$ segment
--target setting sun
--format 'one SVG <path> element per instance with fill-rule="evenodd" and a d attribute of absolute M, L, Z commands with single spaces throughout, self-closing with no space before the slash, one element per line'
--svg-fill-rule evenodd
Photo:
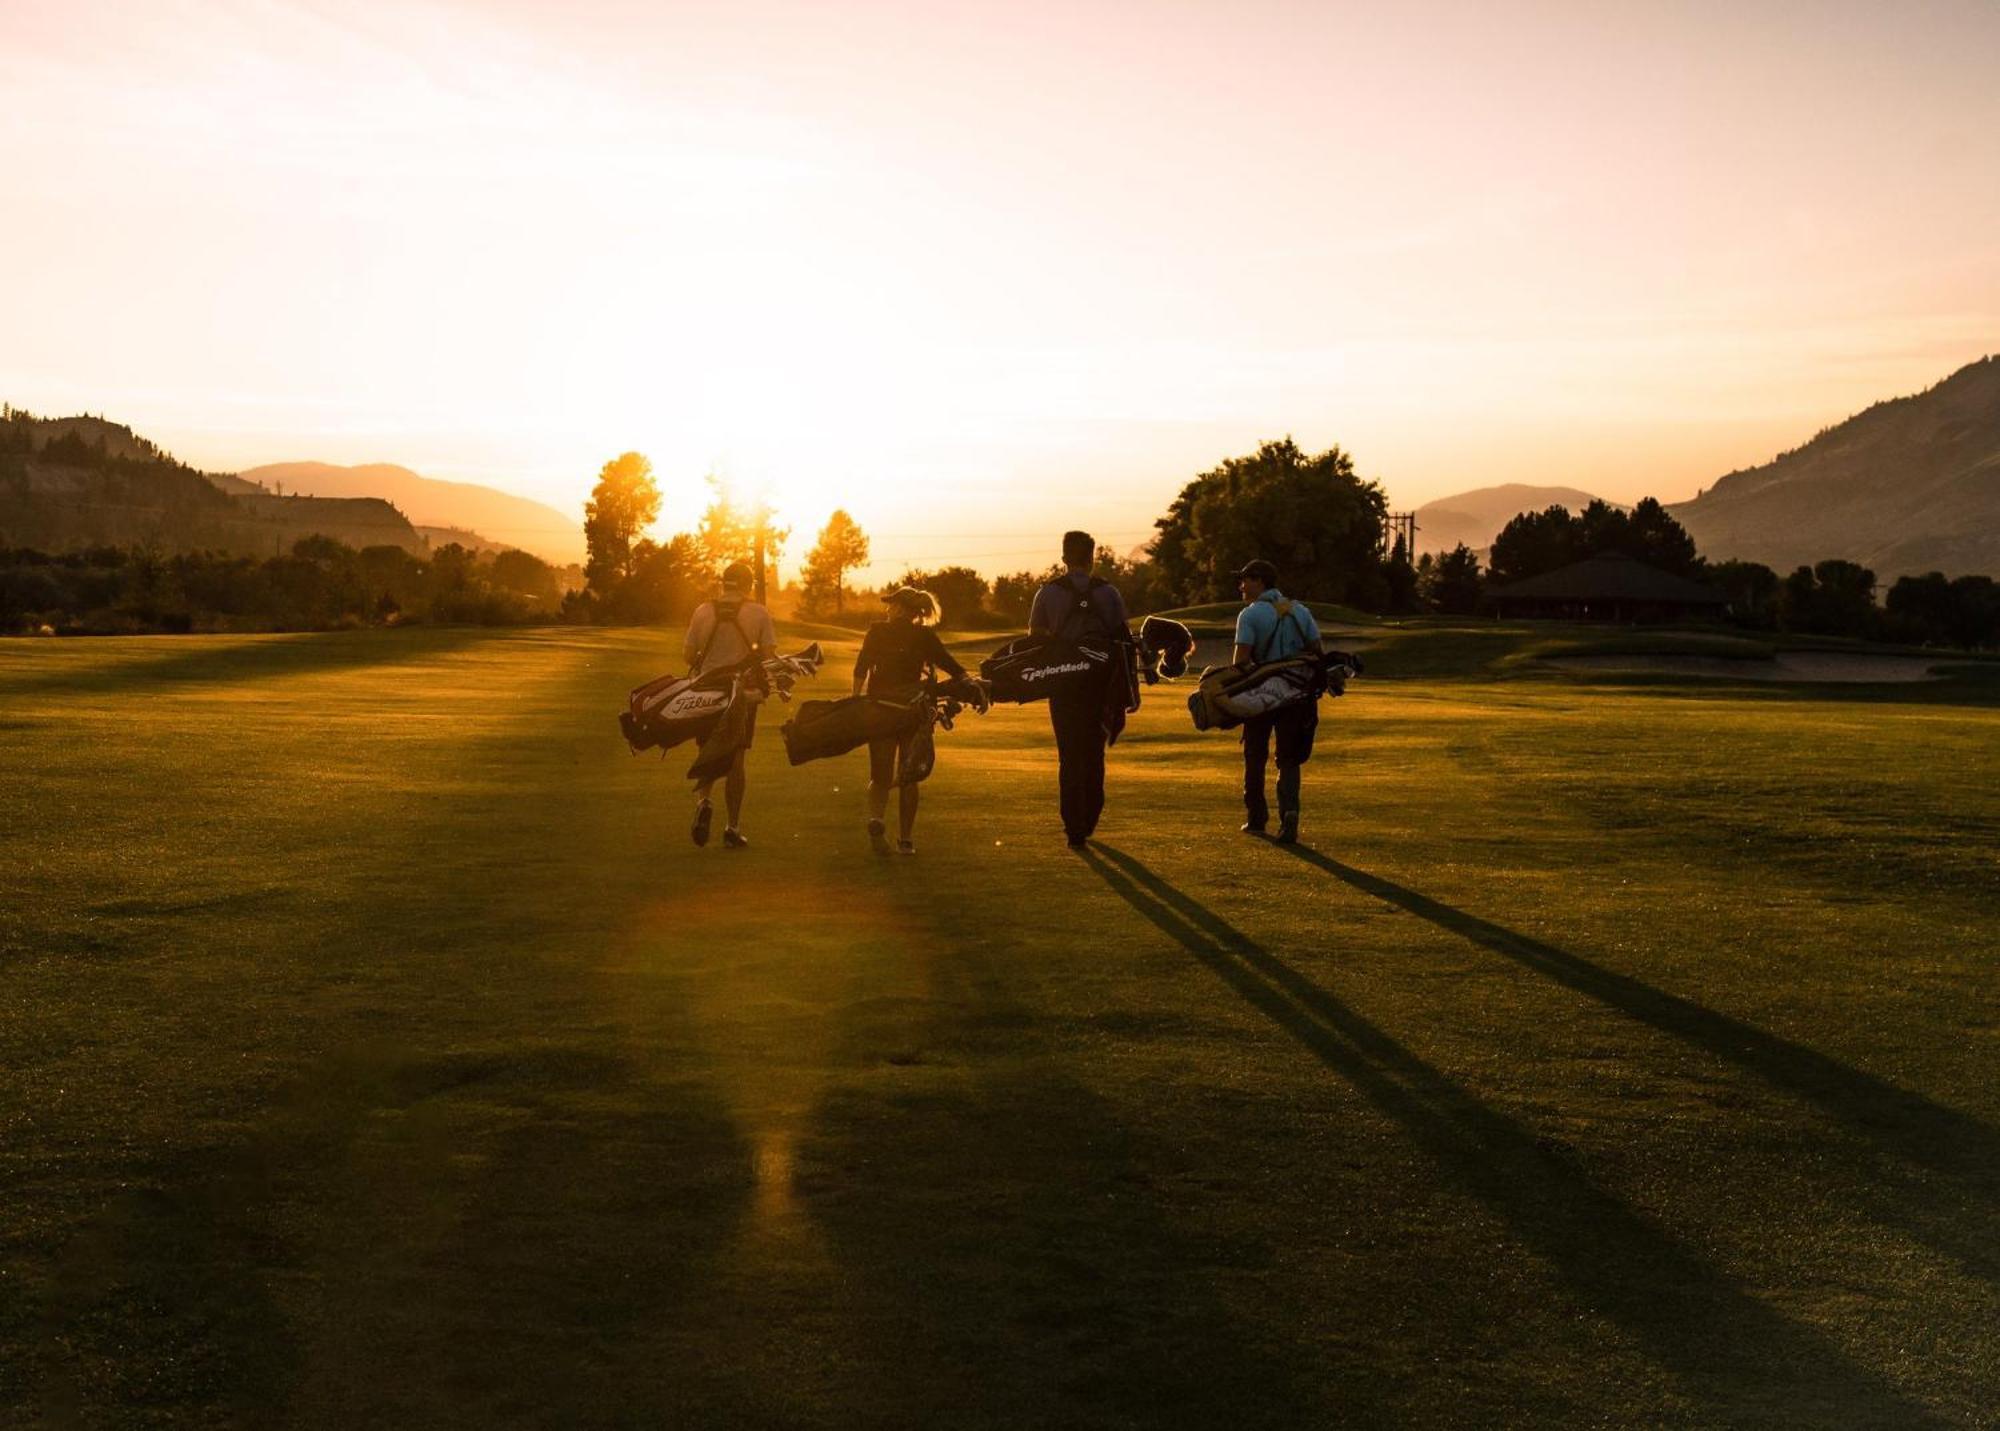
<path fill-rule="evenodd" d="M 1024 497 L 1136 545 L 1178 485 L 1218 457 L 1283 433 L 1348 448 L 1402 505 L 1512 479 L 1675 499 L 1889 393 L 1911 391 L 1985 350 L 2000 314 L 1990 8 L 1940 3 L 1922 27 L 1875 7 L 1841 5 L 1794 33 L 1784 4 L 1699 15 L 1661 7 L 1619 29 L 1579 22 L 1590 7 L 1425 5 L 1389 16 L 1338 7 L 1189 7 L 1141 21 L 1111 7 L 709 6 L 540 8 L 513 4 L 179 6 L 13 5 L 0 69 L 11 176 L 0 259 L 37 281 L 8 285 L 0 390 L 31 409 L 112 411 L 203 467 L 386 460 L 575 508 L 604 457 L 636 446 L 661 470 L 670 521 L 688 521 L 711 468 L 765 483 L 802 531 L 842 502 L 882 537 L 877 564 L 965 559 L 990 570 L 1047 556 L 1046 522 L 1021 520 Z"/>

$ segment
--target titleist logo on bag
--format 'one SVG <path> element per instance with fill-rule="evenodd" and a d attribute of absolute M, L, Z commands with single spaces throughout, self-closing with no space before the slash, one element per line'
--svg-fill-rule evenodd
<path fill-rule="evenodd" d="M 729 704 L 730 691 L 726 689 L 714 690 L 689 690 L 678 693 L 662 704 L 653 708 L 651 713 L 661 719 L 671 720 L 684 719 L 701 714 L 718 713 Z"/>

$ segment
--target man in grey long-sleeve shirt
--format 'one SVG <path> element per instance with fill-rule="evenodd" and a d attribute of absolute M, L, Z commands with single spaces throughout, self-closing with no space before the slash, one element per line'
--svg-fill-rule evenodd
<path fill-rule="evenodd" d="M 753 577 L 748 566 L 737 562 L 724 570 L 721 600 L 704 603 L 692 614 L 684 642 L 684 654 L 692 674 L 726 668 L 754 658 L 767 658 L 776 652 L 775 627 L 767 607 L 747 599 Z M 749 843 L 738 828 L 747 784 L 744 756 L 754 735 L 755 707 L 751 708 L 749 733 L 727 772 L 725 790 L 727 818 L 722 840 L 726 848 L 743 849 Z M 713 815 L 710 797 L 713 778 L 695 787 L 696 809 L 691 829 L 692 840 L 699 846 L 707 843 Z"/>
<path fill-rule="evenodd" d="M 1104 779 L 1106 746 L 1110 736 L 1105 717 L 1111 693 L 1102 681 L 1069 693 L 1050 696 L 1050 716 L 1058 747 L 1060 807 L 1069 846 L 1082 848 L 1097 826 L 1105 801 Z M 1063 538 L 1064 575 L 1044 585 L 1037 593 L 1029 617 L 1031 633 L 1074 641 L 1086 635 L 1131 642 L 1123 598 L 1111 584 L 1091 576 L 1096 544 L 1086 532 L 1070 531 Z"/>

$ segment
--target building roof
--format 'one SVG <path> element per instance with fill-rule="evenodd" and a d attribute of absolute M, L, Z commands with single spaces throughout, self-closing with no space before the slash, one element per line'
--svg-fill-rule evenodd
<path fill-rule="evenodd" d="M 1622 553 L 1606 553 L 1542 574 L 1489 590 L 1489 597 L 1499 600 L 1582 602 L 1638 602 L 1722 606 L 1728 599 L 1716 589 L 1645 564 Z"/>

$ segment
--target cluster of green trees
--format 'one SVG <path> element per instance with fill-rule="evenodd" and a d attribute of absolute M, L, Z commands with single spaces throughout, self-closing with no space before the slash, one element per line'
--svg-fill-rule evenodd
<path fill-rule="evenodd" d="M 1929 575 L 1899 579 L 1878 604 L 1875 573 L 1850 561 L 1828 560 L 1784 576 L 1756 562 L 1704 560 L 1687 530 L 1653 497 L 1625 510 L 1597 500 L 1575 514 L 1561 506 L 1519 515 L 1497 536 L 1485 571 L 1478 554 L 1465 546 L 1412 561 L 1400 541 L 1381 549 L 1387 502 L 1378 484 L 1357 477 L 1351 457 L 1338 447 L 1310 455 L 1288 438 L 1202 473 L 1186 486 L 1160 521 L 1150 560 L 1133 565 L 1104 559 L 1137 610 L 1207 603 L 1235 595 L 1234 571 L 1258 555 L 1276 563 L 1287 592 L 1383 614 L 1479 612 L 1488 586 L 1517 582 L 1596 556 L 1615 552 L 1723 591 L 1735 621 L 1751 628 L 1970 647 L 2000 647 L 2000 598 L 1990 577 Z M 1023 619 L 1038 578 L 1024 573 L 994 583 L 993 607 Z"/>
<path fill-rule="evenodd" d="M 2000 587 L 1988 576 L 1948 577 L 1939 572 L 1901 577 L 1882 594 L 1874 571 L 1851 561 L 1832 559 L 1797 568 L 1785 577 L 1760 563 L 1737 561 L 1709 564 L 1702 576 L 1728 596 L 1734 621 L 1751 628 L 1966 648 L 2000 648 Z"/>
<path fill-rule="evenodd" d="M 0 631 L 78 633 L 311 630 L 406 622 L 503 625 L 554 619 L 563 604 L 561 573 L 527 552 L 508 550 L 482 557 L 454 543 L 421 558 L 395 546 L 352 547 L 318 535 L 296 541 L 289 554 L 262 559 L 198 552 L 164 555 L 151 550 L 109 547 L 58 555 L 23 549 L 0 550 Z"/>
<path fill-rule="evenodd" d="M 1858 563 L 1832 558 L 1782 575 L 1762 563 L 1737 560 L 1710 562 L 1700 555 L 1691 537 L 1657 501 L 1647 497 L 1628 512 L 1595 501 L 1576 515 L 1559 506 L 1516 516 L 1497 537 L 1491 555 L 1491 572 L 1480 576 L 1476 557 L 1463 547 L 1434 563 L 1427 556 L 1418 570 L 1432 572 L 1432 609 L 1457 612 L 1476 611 L 1485 580 L 1500 584 L 1522 580 L 1596 555 L 1617 552 L 1716 588 L 1727 598 L 1733 622 L 1752 629 L 1972 648 L 2000 646 L 2000 596 L 1989 576 L 1962 576 L 1954 580 L 1939 573 L 1901 577 L 1879 602 L 1877 574 Z M 1455 573 L 1447 599 L 1442 578 L 1447 567 Z"/>
<path fill-rule="evenodd" d="M 584 514 L 588 558 L 585 591 L 571 594 L 563 608 L 570 618 L 611 623 L 669 623 L 684 620 L 712 591 L 721 569 L 732 562 L 775 558 L 790 531 L 777 525 L 767 504 L 737 504 L 719 483 L 696 531 L 659 541 L 639 536 L 659 515 L 662 497 L 648 460 L 629 452 L 605 465 Z M 879 607 L 848 586 L 847 574 L 867 564 L 872 549 L 868 535 L 845 509 L 833 511 L 802 561 L 799 576 L 799 614 L 815 619 L 859 625 L 880 618 Z M 1035 589 L 1057 572 L 1017 573 L 990 582 L 972 567 L 948 566 L 934 569 L 907 569 L 894 584 L 920 586 L 938 599 L 947 628 L 974 629 L 1024 624 Z M 1103 548 L 1098 555 L 1105 574 L 1124 583 L 1129 599 L 1135 587 L 1143 592 L 1148 564 L 1133 565 Z"/>
<path fill-rule="evenodd" d="M 1949 645 L 1965 648 L 2000 648 L 2000 584 L 1987 575 L 1965 575 L 1952 579 L 1936 571 L 1920 576 L 1903 576 L 1887 591 L 1883 630 L 1890 639 L 1930 645 Z"/>
<path fill-rule="evenodd" d="M 1452 615 L 1471 615 L 1479 609 L 1486 585 L 1486 576 L 1475 553 L 1461 542 L 1452 551 L 1436 555 L 1424 552 L 1413 568 L 1415 604 L 1417 610 Z M 1399 537 L 1390 564 L 1392 570 L 1408 559 L 1402 556 L 1402 543 Z"/>
<path fill-rule="evenodd" d="M 870 553 L 869 537 L 844 509 L 837 509 L 831 515 L 805 559 L 801 575 L 800 609 L 803 614 L 821 618 L 845 616 L 847 610 L 846 573 L 867 564 Z"/>
<path fill-rule="evenodd" d="M 1275 562 L 1285 589 L 1374 612 L 1393 609 L 1396 593 L 1380 543 L 1388 506 L 1380 484 L 1358 477 L 1351 455 L 1337 447 L 1312 456 L 1288 438 L 1265 443 L 1248 457 L 1232 458 L 1190 480 L 1157 523 L 1146 585 L 1170 606 L 1195 605 L 1230 598 L 1237 592 L 1235 574 L 1244 563 L 1259 557 Z M 1400 565 L 1413 574 L 1405 553 Z"/>
<path fill-rule="evenodd" d="M 1874 571 L 1846 560 L 1825 560 L 1781 577 L 1769 567 L 1747 562 L 1722 563 L 1710 568 L 1710 577 L 1729 594 L 1736 621 L 1763 629 L 1974 649 L 2000 647 L 2000 584 L 1984 575 L 1950 578 L 1939 572 L 1899 578 L 1878 601 L 1878 583 Z"/>
<path fill-rule="evenodd" d="M 719 571 L 734 562 L 746 562 L 755 568 L 761 598 L 766 559 L 775 560 L 790 531 L 776 524 L 768 503 L 736 499 L 719 480 L 711 478 L 712 498 L 696 530 L 658 541 L 639 535 L 658 518 L 662 498 L 649 459 L 630 451 L 604 464 L 585 508 L 586 565 L 584 589 L 569 593 L 561 606 L 565 619 L 610 624 L 658 624 L 685 621 L 696 605 L 711 594 Z"/>
<path fill-rule="evenodd" d="M 1538 513 L 1521 513 L 1511 520 L 1496 539 L 1491 552 L 1491 579 L 1500 584 L 1518 581 L 1600 555 L 1618 553 L 1680 576 L 1698 578 L 1705 565 L 1690 534 L 1654 498 L 1646 497 L 1629 511 L 1595 500 L 1575 516 L 1558 504 Z"/>

